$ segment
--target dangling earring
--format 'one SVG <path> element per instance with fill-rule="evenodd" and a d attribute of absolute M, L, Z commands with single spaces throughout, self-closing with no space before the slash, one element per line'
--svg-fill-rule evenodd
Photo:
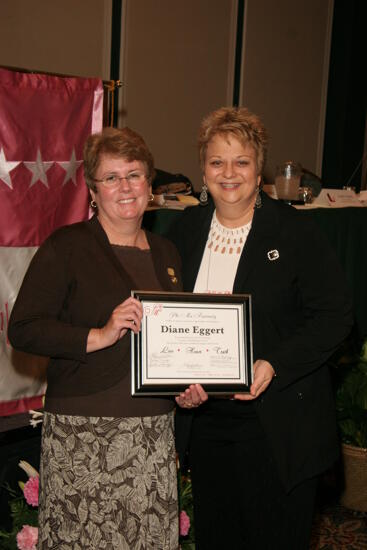
<path fill-rule="evenodd" d="M 154 194 L 150 193 L 148 200 L 148 202 L 153 202 L 154 198 Z"/>
<path fill-rule="evenodd" d="M 208 202 L 208 199 L 207 186 L 205 182 L 202 187 L 199 199 L 201 207 L 202 206 L 207 206 Z"/>
<path fill-rule="evenodd" d="M 90 201 L 90 204 L 91 208 L 95 209 L 97 208 L 97 204 L 95 200 L 94 199 Z"/>
<path fill-rule="evenodd" d="M 254 206 L 254 209 L 260 209 L 262 206 L 261 189 L 261 185 L 259 184 L 257 188 L 257 193 Z"/>

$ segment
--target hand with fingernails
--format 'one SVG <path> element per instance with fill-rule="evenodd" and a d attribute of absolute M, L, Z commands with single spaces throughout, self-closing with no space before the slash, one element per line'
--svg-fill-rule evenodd
<path fill-rule="evenodd" d="M 208 395 L 205 391 L 200 384 L 192 384 L 183 392 L 175 398 L 177 403 L 180 407 L 188 409 L 197 407 L 208 400 Z"/>
<path fill-rule="evenodd" d="M 273 368 L 269 362 L 260 359 L 255 362 L 254 367 L 254 379 L 250 388 L 250 392 L 245 394 L 237 394 L 233 395 L 233 399 L 245 401 L 254 400 L 266 390 L 275 374 Z M 190 409 L 197 407 L 208 400 L 208 395 L 200 384 L 193 384 L 178 396 L 176 398 L 176 403 L 182 408 Z"/>
<path fill-rule="evenodd" d="M 140 331 L 141 322 L 143 313 L 142 305 L 140 301 L 132 297 L 130 297 L 117 306 L 116 306 L 107 322 L 103 327 L 98 329 L 94 328 L 89 331 L 87 343 L 87 353 L 108 347 L 114 344 L 126 334 L 129 329 L 136 333 Z"/>

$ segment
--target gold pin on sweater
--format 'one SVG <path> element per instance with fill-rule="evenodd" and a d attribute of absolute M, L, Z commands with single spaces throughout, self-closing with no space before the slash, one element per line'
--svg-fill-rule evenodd
<path fill-rule="evenodd" d="M 172 283 L 176 284 L 178 281 L 177 277 L 176 277 L 174 268 L 170 267 L 168 267 L 167 270 L 167 272 L 171 279 Z"/>

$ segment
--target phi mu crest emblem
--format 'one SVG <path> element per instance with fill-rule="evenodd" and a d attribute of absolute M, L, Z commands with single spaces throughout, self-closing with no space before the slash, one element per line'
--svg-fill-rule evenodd
<path fill-rule="evenodd" d="M 274 249 L 267 252 L 267 256 L 270 261 L 274 261 L 278 259 L 279 259 L 280 256 L 278 250 Z"/>
<path fill-rule="evenodd" d="M 170 267 L 168 267 L 167 270 L 167 272 L 170 278 L 172 283 L 177 284 L 178 280 L 176 276 L 174 268 Z"/>

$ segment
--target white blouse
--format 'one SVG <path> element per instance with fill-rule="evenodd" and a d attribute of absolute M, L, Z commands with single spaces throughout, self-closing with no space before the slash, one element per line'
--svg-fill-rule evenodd
<path fill-rule="evenodd" d="M 247 224 L 243 226 L 231 229 L 227 228 L 220 224 L 214 211 L 209 234 L 194 288 L 194 292 L 199 293 L 222 293 L 231 294 L 233 290 L 233 286 L 241 254 L 249 232 L 251 228 L 251 221 Z"/>

